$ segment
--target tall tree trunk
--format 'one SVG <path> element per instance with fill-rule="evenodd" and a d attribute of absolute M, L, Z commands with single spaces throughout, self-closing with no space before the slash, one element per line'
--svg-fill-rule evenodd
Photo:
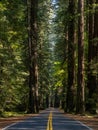
<path fill-rule="evenodd" d="M 89 14 L 89 38 L 88 42 L 89 40 L 88 49 L 88 81 L 87 86 L 89 90 L 88 99 L 87 110 L 88 110 L 92 113 L 96 113 L 96 101 L 98 89 L 97 86 L 97 77 L 98 71 L 97 73 L 98 69 L 97 71 L 98 55 L 98 8 L 96 5 L 95 10 L 95 13 L 91 13 L 94 12 L 94 8 L 93 5 L 95 4 L 97 5 L 98 4 L 98 0 L 94 1 L 96 0 L 93 0 L 89 2 L 90 8 L 89 6 L 89 10 L 91 10 Z"/>
<path fill-rule="evenodd" d="M 38 95 L 38 72 L 37 57 L 37 37 L 38 39 L 37 34 L 37 5 L 38 3 L 37 2 L 39 1 L 35 0 L 27 0 L 28 10 L 28 35 L 29 51 L 29 89 L 30 87 L 29 96 L 29 112 L 32 113 L 32 112 L 34 113 L 39 111 Z"/>
<path fill-rule="evenodd" d="M 95 12 L 94 17 L 94 42 L 93 49 L 94 47 L 93 52 L 94 65 L 96 66 L 94 66 L 95 70 L 94 69 L 95 73 L 95 80 L 96 90 L 96 94 L 98 94 L 98 0 L 96 0 L 95 4 L 96 4 Z M 96 98 L 97 98 L 97 97 L 96 96 Z"/>
<path fill-rule="evenodd" d="M 95 41 L 95 51 L 94 49 L 95 53 L 95 67 L 96 71 L 95 69 L 96 75 L 96 84 L 95 82 L 96 88 L 96 98 L 95 103 L 97 101 L 98 102 L 97 98 L 98 96 L 98 0 L 96 0 L 96 6 L 95 13 L 94 22 L 95 20 L 94 27 L 94 36 L 96 40 Z M 96 109 L 96 108 L 95 107 L 95 109 Z"/>
<path fill-rule="evenodd" d="M 77 88 L 77 101 L 76 112 L 79 113 L 84 113 L 85 111 L 85 107 L 84 100 L 85 102 L 84 91 L 84 0 L 78 0 L 78 11 L 79 15 L 78 22 L 78 74 L 77 81 L 78 79 L 77 83 L 78 81 Z"/>
<path fill-rule="evenodd" d="M 87 101 L 88 99 L 87 108 L 86 109 L 90 111 L 92 111 L 92 109 L 93 105 L 91 100 L 93 100 L 92 97 L 95 90 L 94 79 L 94 77 L 92 73 L 92 66 L 91 68 L 92 64 L 93 56 L 92 58 L 93 52 L 93 43 L 94 29 L 94 13 L 92 13 L 94 10 L 93 3 L 94 5 L 94 0 L 92 0 L 88 2 L 89 8 L 89 22 L 88 37 L 88 76 L 87 74 L 88 78 L 87 86 L 89 90 L 88 97 Z"/>
<path fill-rule="evenodd" d="M 69 10 L 68 8 L 69 16 L 68 31 L 68 84 L 67 91 L 66 106 L 66 111 L 70 112 L 74 110 L 75 105 L 74 98 L 74 88 L 75 90 L 74 86 L 75 70 L 74 65 L 75 67 L 75 48 L 74 50 L 75 46 L 75 16 L 74 18 L 75 12 L 75 0 L 69 0 Z"/>
<path fill-rule="evenodd" d="M 94 48 L 93 46 L 94 50 L 93 49 L 94 54 L 93 52 L 94 63 L 95 67 L 94 65 L 95 70 L 94 68 L 95 74 L 95 82 L 96 90 L 95 88 L 96 92 L 96 97 L 97 99 L 98 89 L 98 0 L 96 0 L 95 4 L 96 4 L 95 12 L 94 19 Z M 95 102 L 96 102 L 96 101 L 95 100 Z"/>

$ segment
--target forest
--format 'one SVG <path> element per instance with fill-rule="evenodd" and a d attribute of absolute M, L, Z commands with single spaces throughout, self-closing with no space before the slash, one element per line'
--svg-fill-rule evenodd
<path fill-rule="evenodd" d="M 6 112 L 14 111 L 13 112 L 37 113 L 41 110 L 50 107 L 57 107 L 62 109 L 66 112 L 72 112 L 81 114 L 85 114 L 87 112 L 94 114 L 98 113 L 98 0 L 33 0 L 0 0 L 0 117 Z"/>

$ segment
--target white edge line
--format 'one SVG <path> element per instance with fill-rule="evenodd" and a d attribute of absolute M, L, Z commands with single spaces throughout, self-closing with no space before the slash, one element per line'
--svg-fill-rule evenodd
<path fill-rule="evenodd" d="M 14 123 L 12 123 L 12 124 L 7 126 L 2 129 L 3 130 L 5 130 L 10 127 L 17 124 L 18 122 Z"/>
<path fill-rule="evenodd" d="M 94 130 L 80 121 L 75 120 L 78 122 L 83 126 L 84 126 L 90 130 Z"/>
<path fill-rule="evenodd" d="M 20 120 L 22 121 L 19 121 L 15 123 L 13 123 L 3 128 L 2 130 L 6 130 L 7 128 L 12 127 L 12 126 L 22 122 L 24 122 L 24 120 Z"/>
<path fill-rule="evenodd" d="M 90 130 L 94 130 L 93 129 L 80 121 L 75 119 L 72 119 L 75 121 L 79 123 L 83 126 L 84 126 Z M 70 119 L 72 118 L 67 117 Z"/>
<path fill-rule="evenodd" d="M 10 127 L 19 123 L 24 122 L 25 122 L 25 120 L 29 119 L 29 117 L 26 119 L 24 119 L 15 123 L 13 123 L 9 125 L 8 125 L 5 127 L 0 130 L 5 130 Z M 36 117 L 35 115 L 34 117 Z M 30 118 L 32 118 L 31 116 Z"/>

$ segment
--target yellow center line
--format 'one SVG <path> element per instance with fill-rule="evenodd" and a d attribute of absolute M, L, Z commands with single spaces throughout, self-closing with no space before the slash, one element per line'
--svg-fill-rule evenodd
<path fill-rule="evenodd" d="M 50 112 L 47 125 L 47 130 L 53 130 L 52 125 L 52 112 Z"/>

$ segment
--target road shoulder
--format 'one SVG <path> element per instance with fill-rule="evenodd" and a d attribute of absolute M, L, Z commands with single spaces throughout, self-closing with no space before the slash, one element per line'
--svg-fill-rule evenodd
<path fill-rule="evenodd" d="M 84 116 L 71 114 L 65 113 L 64 115 L 69 118 L 71 118 L 75 120 L 79 121 L 86 125 L 90 127 L 94 130 L 98 130 L 98 116 Z"/>
<path fill-rule="evenodd" d="M 16 123 L 25 119 L 35 116 L 39 115 L 37 114 L 26 114 L 22 116 L 11 117 L 5 118 L 0 118 L 0 130 L 1 130 L 5 127 L 12 124 L 12 123 Z"/>

